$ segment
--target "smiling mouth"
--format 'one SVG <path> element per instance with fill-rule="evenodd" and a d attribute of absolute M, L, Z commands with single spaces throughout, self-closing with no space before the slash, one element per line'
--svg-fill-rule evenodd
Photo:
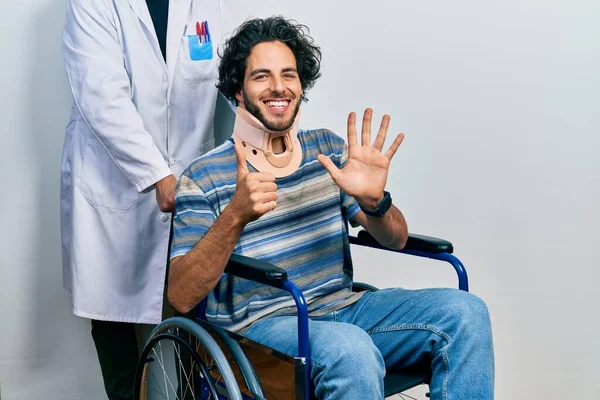
<path fill-rule="evenodd" d="M 282 113 L 286 111 L 291 103 L 291 101 L 286 99 L 286 100 L 281 99 L 283 100 L 268 100 L 263 102 L 271 112 L 276 113 Z"/>

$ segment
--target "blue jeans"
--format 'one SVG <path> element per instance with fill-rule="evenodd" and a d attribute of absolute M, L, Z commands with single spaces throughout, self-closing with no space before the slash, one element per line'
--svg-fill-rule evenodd
<path fill-rule="evenodd" d="M 311 352 L 311 374 L 316 396 L 320 399 L 384 399 L 383 380 L 386 368 L 405 368 L 424 363 L 431 366 L 432 376 L 430 387 L 431 398 L 435 400 L 484 400 L 493 399 L 494 373 L 494 361 L 491 328 L 488 311 L 484 302 L 474 295 L 454 289 L 427 289 L 421 290 L 386 289 L 367 293 L 356 303 L 324 316 L 310 318 L 309 329 Z M 253 340 L 293 356 L 297 356 L 297 316 L 281 316 L 259 320 L 248 329 L 246 336 Z"/>

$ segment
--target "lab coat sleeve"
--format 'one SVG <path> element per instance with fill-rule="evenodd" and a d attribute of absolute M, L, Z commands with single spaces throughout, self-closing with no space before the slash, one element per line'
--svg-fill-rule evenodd
<path fill-rule="evenodd" d="M 131 99 L 129 78 L 125 68 L 123 52 L 119 41 L 112 9 L 106 0 L 69 0 L 63 39 L 63 50 L 66 69 L 75 102 L 86 122 L 124 174 L 136 188 L 140 192 L 172 173 L 162 154 L 155 144 L 152 137 L 145 129 L 144 124 Z"/>

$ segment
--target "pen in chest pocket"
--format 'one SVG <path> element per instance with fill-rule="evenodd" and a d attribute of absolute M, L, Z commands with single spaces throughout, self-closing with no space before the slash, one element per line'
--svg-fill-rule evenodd
<path fill-rule="evenodd" d="M 198 37 L 200 43 L 206 43 L 211 42 L 211 39 L 208 27 L 208 22 L 204 20 L 201 24 L 198 20 L 198 22 L 196 22 L 196 33 Z"/>
<path fill-rule="evenodd" d="M 201 27 L 200 22 L 196 22 L 196 32 L 199 39 L 200 43 L 202 43 L 202 31 Z"/>
<path fill-rule="evenodd" d="M 211 38 L 208 25 L 208 21 L 204 21 L 205 29 L 207 37 L 207 39 L 210 43 L 211 42 Z"/>

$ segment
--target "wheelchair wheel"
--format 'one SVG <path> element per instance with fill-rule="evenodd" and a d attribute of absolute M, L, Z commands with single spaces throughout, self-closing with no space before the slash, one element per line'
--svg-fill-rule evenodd
<path fill-rule="evenodd" d="M 196 323 L 188 319 L 180 317 L 174 317 L 164 321 L 153 330 L 142 352 L 136 373 L 135 394 L 135 400 L 146 400 L 164 399 L 183 400 L 204 400 L 221 399 L 242 400 L 242 396 L 233 372 L 224 354 L 210 334 Z"/>

